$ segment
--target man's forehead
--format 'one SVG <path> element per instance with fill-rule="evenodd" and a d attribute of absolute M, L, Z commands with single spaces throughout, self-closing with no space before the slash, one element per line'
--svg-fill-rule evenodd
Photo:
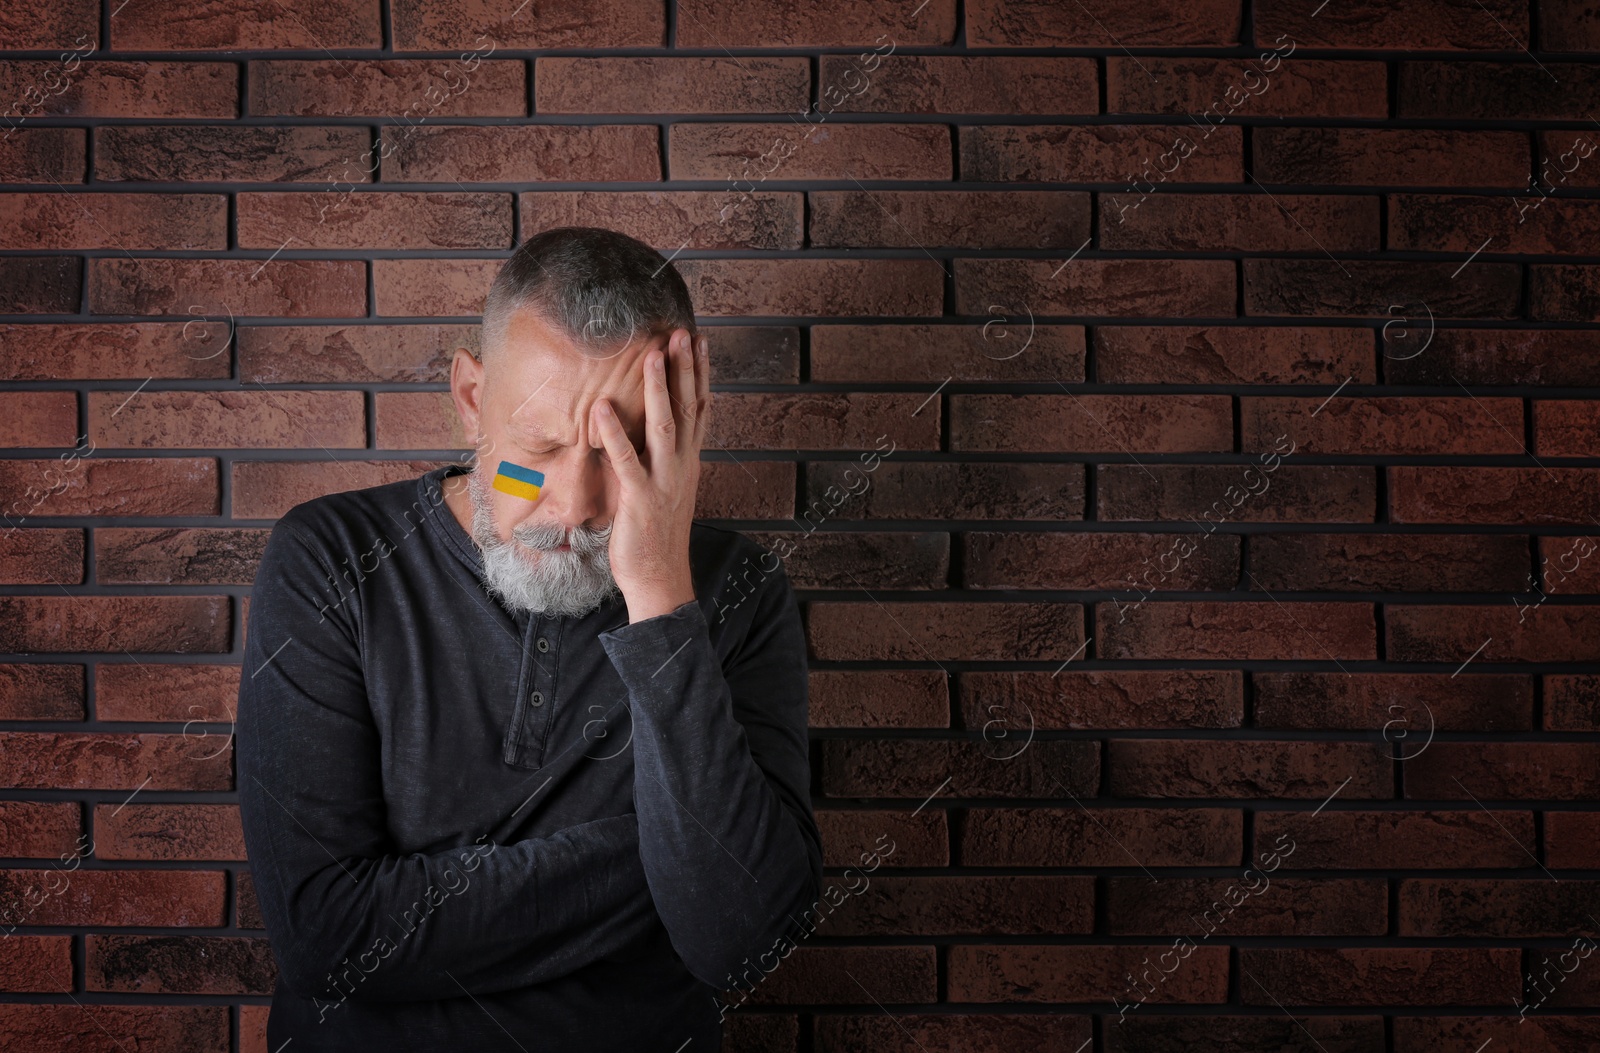
<path fill-rule="evenodd" d="M 498 388 L 506 426 L 531 437 L 561 438 L 569 436 L 579 415 L 586 415 L 596 398 L 605 397 L 616 407 L 624 425 L 630 431 L 643 424 L 643 390 L 641 361 L 647 347 L 664 345 L 665 337 L 640 337 L 610 356 L 588 356 L 559 334 L 542 325 L 511 336 L 503 350 L 492 386 Z"/>

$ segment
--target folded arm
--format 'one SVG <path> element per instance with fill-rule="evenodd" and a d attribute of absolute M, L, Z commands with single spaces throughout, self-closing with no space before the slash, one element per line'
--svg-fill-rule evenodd
<path fill-rule="evenodd" d="M 551 980 L 633 947 L 659 926 L 640 857 L 637 818 L 630 814 L 584 823 L 545 837 L 501 845 L 481 843 L 434 853 L 399 854 L 388 833 L 382 787 L 379 737 L 367 701 L 359 645 L 359 613 L 346 604 L 331 606 L 320 584 L 333 575 L 291 529 L 280 523 L 271 536 L 256 578 L 239 700 L 237 753 L 241 818 L 262 913 L 285 986 L 305 996 L 382 1000 L 433 999 L 510 989 Z"/>
<path fill-rule="evenodd" d="M 641 855 L 655 905 L 679 954 L 695 977 L 722 990 L 744 960 L 771 949 L 778 937 L 800 926 L 803 913 L 815 904 L 822 878 L 820 839 L 810 805 L 807 727 L 807 674 L 803 631 L 790 585 L 780 568 L 763 580 L 743 638 L 724 664 L 712 644 L 705 615 L 697 601 L 601 635 L 602 642 L 626 686 L 634 729 L 635 807 L 639 821 Z"/>

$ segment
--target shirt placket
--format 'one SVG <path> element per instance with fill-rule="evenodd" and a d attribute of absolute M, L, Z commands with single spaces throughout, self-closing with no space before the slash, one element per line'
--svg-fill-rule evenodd
<path fill-rule="evenodd" d="M 518 697 L 506 736 L 504 758 L 507 763 L 520 768 L 535 769 L 541 766 L 556 697 L 556 670 L 561 622 L 536 615 L 527 616 L 522 637 L 523 662 L 518 684 Z"/>

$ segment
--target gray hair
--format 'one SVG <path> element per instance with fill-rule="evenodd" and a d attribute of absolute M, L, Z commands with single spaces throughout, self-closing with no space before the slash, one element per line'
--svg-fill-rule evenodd
<path fill-rule="evenodd" d="M 649 335 L 681 327 L 696 335 L 693 306 L 681 275 L 658 251 L 627 235 L 606 228 L 573 226 L 548 229 L 524 241 L 499 269 L 484 304 L 480 342 L 474 356 L 482 362 L 490 350 L 504 345 L 513 312 L 528 308 L 571 340 L 583 354 L 604 358 L 619 352 L 640 334 Z"/>

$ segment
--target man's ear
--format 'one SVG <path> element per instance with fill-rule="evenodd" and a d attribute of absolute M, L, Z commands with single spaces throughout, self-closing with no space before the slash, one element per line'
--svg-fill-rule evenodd
<path fill-rule="evenodd" d="M 484 366 L 465 347 L 458 347 L 454 353 L 450 373 L 451 393 L 455 408 L 469 442 L 479 435 L 484 389 Z"/>

